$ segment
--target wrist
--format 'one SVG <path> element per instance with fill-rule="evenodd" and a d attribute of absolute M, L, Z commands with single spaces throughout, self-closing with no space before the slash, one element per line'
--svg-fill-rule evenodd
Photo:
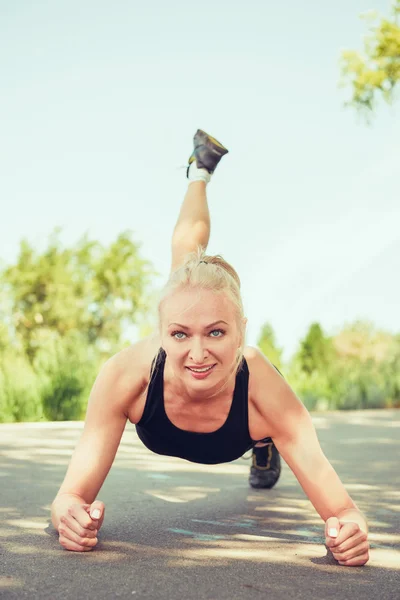
<path fill-rule="evenodd" d="M 83 498 L 76 494 L 70 493 L 61 493 L 56 496 L 52 503 L 51 508 L 51 518 L 53 525 L 57 531 L 60 522 L 60 518 L 65 511 L 71 504 L 75 503 L 82 504 L 86 504 L 86 502 Z"/>
<path fill-rule="evenodd" d="M 358 524 L 361 530 L 368 534 L 368 525 L 366 517 L 359 510 L 355 508 L 346 509 L 341 511 L 336 515 L 340 522 L 354 522 Z"/>

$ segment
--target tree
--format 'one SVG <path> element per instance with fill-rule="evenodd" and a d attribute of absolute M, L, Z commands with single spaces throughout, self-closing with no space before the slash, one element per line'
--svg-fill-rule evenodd
<path fill-rule="evenodd" d="M 389 389 L 389 406 L 400 408 L 400 333 L 392 337 L 392 344 L 388 354 L 388 358 L 384 366 L 384 371 L 385 381 L 387 381 Z"/>
<path fill-rule="evenodd" d="M 365 363 L 372 360 L 377 363 L 382 363 L 387 359 L 393 346 L 394 340 L 392 335 L 387 332 L 378 330 L 371 322 L 358 320 L 343 327 L 342 330 L 335 335 L 332 341 L 339 359 L 348 360 L 354 358 L 359 362 Z"/>
<path fill-rule="evenodd" d="M 396 85 L 400 80 L 400 27 L 398 23 L 398 18 L 400 14 L 400 0 L 394 0 L 392 7 L 392 18 L 388 19 L 381 17 L 380 22 L 376 23 L 378 13 L 370 13 L 364 17 L 371 21 L 375 21 L 371 28 L 371 33 L 365 37 L 363 53 L 352 50 L 347 50 L 342 53 L 341 62 L 341 67 L 343 82 L 352 85 L 353 96 L 348 104 L 362 111 L 367 115 L 375 108 L 376 98 L 379 92 L 386 102 L 391 103 Z"/>
<path fill-rule="evenodd" d="M 332 346 L 329 338 L 326 338 L 319 323 L 313 323 L 310 327 L 305 337 L 300 343 L 300 349 L 297 356 L 301 370 L 310 375 L 316 372 L 322 372 L 328 369 L 332 356 Z"/>
<path fill-rule="evenodd" d="M 379 330 L 371 322 L 358 321 L 346 326 L 332 339 L 337 358 L 334 367 L 335 393 L 335 403 L 338 408 L 362 409 L 383 407 L 396 404 L 399 400 L 399 386 L 398 369 L 400 356 L 399 337 Z"/>
<path fill-rule="evenodd" d="M 257 345 L 264 354 L 271 362 L 274 365 L 281 370 L 282 365 L 282 361 L 281 357 L 282 353 L 282 349 L 277 346 L 274 332 L 272 327 L 269 323 L 265 323 L 262 327 L 261 332 L 257 341 Z"/>
<path fill-rule="evenodd" d="M 288 372 L 288 378 L 296 392 L 309 410 L 326 410 L 331 407 L 331 369 L 334 352 L 330 338 L 326 337 L 319 323 L 313 322 L 310 326 L 303 340 L 300 341 L 300 346 L 290 362 Z"/>
<path fill-rule="evenodd" d="M 121 343 L 123 328 L 135 323 L 138 316 L 146 312 L 145 291 L 151 276 L 155 274 L 149 262 L 140 256 L 138 244 L 132 241 L 130 232 L 121 233 L 108 248 L 95 241 L 89 241 L 85 235 L 74 248 L 62 248 L 58 237 L 60 230 L 56 229 L 50 238 L 48 247 L 42 255 L 36 252 L 26 240 L 22 241 L 16 265 L 8 267 L 0 274 L 2 287 L 11 303 L 11 315 L 3 315 L 6 323 L 11 322 L 14 335 L 14 343 L 21 345 L 23 353 L 33 362 L 38 349 L 50 341 L 67 336 L 70 332 L 79 331 L 89 345 L 93 345 L 108 352 Z"/>
<path fill-rule="evenodd" d="M 11 316 L 12 312 L 11 311 L 12 303 L 8 293 L 4 285 L 2 285 L 0 279 L 0 357 L 8 350 L 11 341 L 10 337 L 11 321 L 12 321 Z"/>

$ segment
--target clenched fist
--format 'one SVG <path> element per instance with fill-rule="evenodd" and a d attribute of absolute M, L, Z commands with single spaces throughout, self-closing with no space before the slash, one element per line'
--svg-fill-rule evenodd
<path fill-rule="evenodd" d="M 341 520 L 335 517 L 331 517 L 326 521 L 325 528 L 325 543 L 332 553 L 333 557 L 337 560 L 340 565 L 349 566 L 361 566 L 368 562 L 369 558 L 369 546 L 367 533 L 361 529 L 358 523 Z"/>
<path fill-rule="evenodd" d="M 81 503 L 74 501 L 63 507 L 63 510 L 59 512 L 59 523 L 58 528 L 59 538 L 59 542 L 65 549 L 78 552 L 86 552 L 91 550 L 98 542 L 97 534 L 103 522 L 105 509 L 104 503 L 100 501 L 95 501 L 91 504 Z"/>

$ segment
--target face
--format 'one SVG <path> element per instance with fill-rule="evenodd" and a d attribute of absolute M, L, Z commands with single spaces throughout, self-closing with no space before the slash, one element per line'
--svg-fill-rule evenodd
<path fill-rule="evenodd" d="M 171 368 L 188 389 L 205 390 L 211 390 L 231 375 L 241 340 L 241 335 L 237 325 L 237 321 L 234 304 L 225 294 L 217 293 L 207 290 L 193 290 L 189 289 L 176 292 L 167 297 L 162 305 L 161 320 L 162 344 Z"/>

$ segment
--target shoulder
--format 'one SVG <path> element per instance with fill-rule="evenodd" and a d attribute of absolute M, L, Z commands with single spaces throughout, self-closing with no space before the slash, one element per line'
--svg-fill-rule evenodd
<path fill-rule="evenodd" d="M 125 348 L 112 357 L 112 359 L 120 368 L 139 371 L 141 369 L 145 369 L 149 364 L 150 366 L 153 359 L 160 347 L 160 343 L 159 336 L 155 335 L 151 335 L 144 338 Z"/>
<path fill-rule="evenodd" d="M 243 355 L 246 360 L 248 367 L 250 376 L 249 389 L 250 392 L 250 385 L 253 391 L 254 391 L 261 387 L 266 388 L 264 387 L 270 383 L 285 381 L 274 366 L 262 352 L 259 348 L 252 346 L 245 346 L 243 353 Z"/>
<path fill-rule="evenodd" d="M 284 378 L 258 348 L 247 346 L 244 351 L 244 356 L 247 360 L 250 375 L 249 380 L 249 399 L 259 415 L 268 425 L 268 429 L 272 432 L 271 437 L 291 436 L 300 422 L 309 419 L 308 411 Z"/>
<path fill-rule="evenodd" d="M 270 373 L 274 375 L 278 374 L 275 368 L 272 364 L 262 352 L 259 348 L 252 346 L 245 346 L 243 353 L 243 355 L 246 360 L 249 370 L 249 371 L 253 378 L 261 376 L 265 378 Z"/>
<path fill-rule="evenodd" d="M 153 335 L 142 339 L 126 348 L 123 349 L 106 361 L 101 370 L 100 376 L 114 386 L 115 394 L 118 403 L 120 403 L 124 410 L 128 410 L 134 400 L 138 398 L 146 387 L 148 383 L 152 362 L 160 347 L 160 341 L 157 335 Z"/>
<path fill-rule="evenodd" d="M 113 366 L 116 371 L 127 376 L 131 375 L 137 379 L 142 377 L 146 377 L 146 373 L 150 370 L 152 362 L 160 347 L 160 338 L 156 335 L 152 335 L 144 338 L 125 348 L 112 357 L 109 361 Z"/>
<path fill-rule="evenodd" d="M 249 400 L 256 404 L 264 391 L 264 393 L 273 385 L 277 375 L 279 376 L 275 368 L 265 355 L 259 349 L 254 346 L 244 346 L 243 355 L 246 360 L 249 371 Z"/>

